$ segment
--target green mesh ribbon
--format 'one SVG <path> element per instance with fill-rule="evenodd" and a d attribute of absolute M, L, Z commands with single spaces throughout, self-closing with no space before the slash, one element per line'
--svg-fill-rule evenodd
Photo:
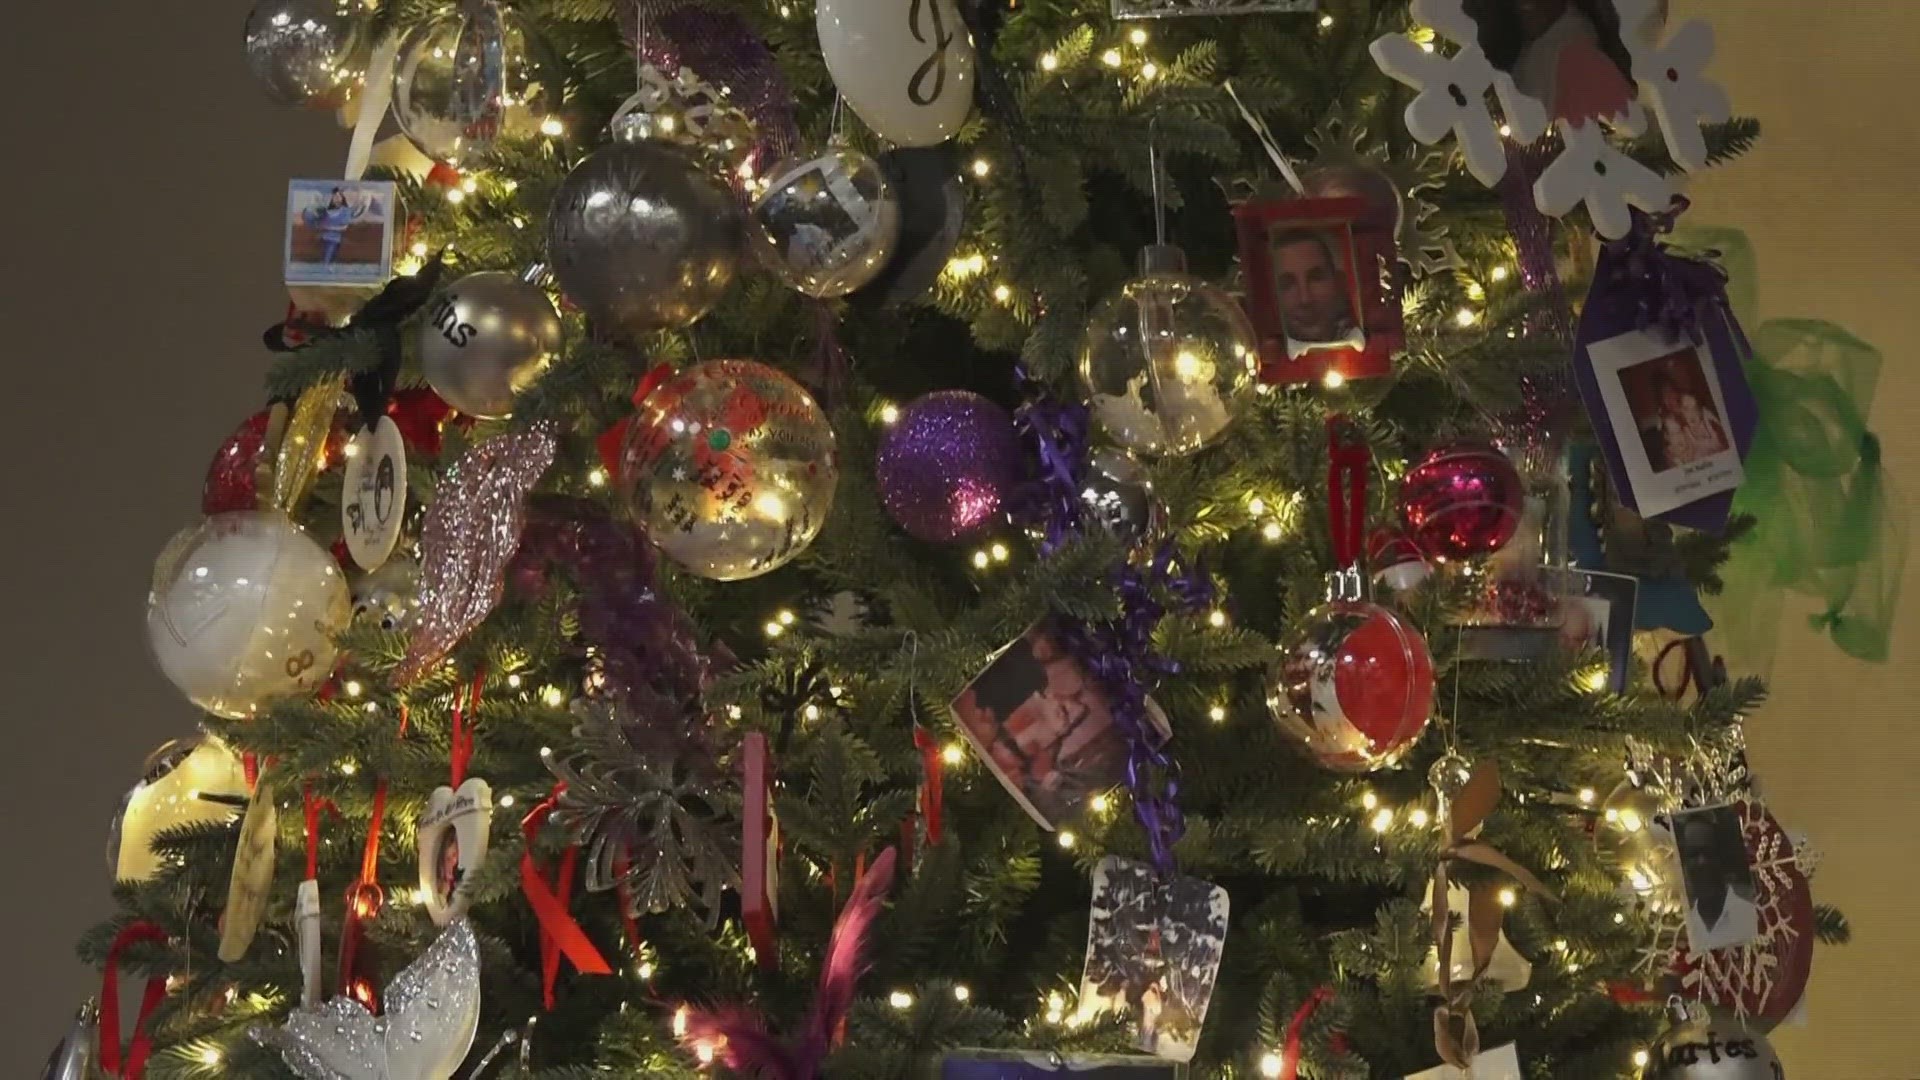
<path fill-rule="evenodd" d="M 1867 427 L 1867 417 L 1883 359 L 1879 351 L 1835 324 L 1811 319 L 1775 319 L 1748 334 L 1754 348 L 1747 370 L 1760 408 L 1760 423 L 1733 510 L 1756 518 L 1756 529 L 1737 543 L 1722 573 L 1726 591 L 1713 601 L 1721 644 L 1747 668 L 1769 669 L 1787 592 L 1807 594 L 1823 606 L 1811 622 L 1848 655 L 1867 661 L 1885 661 L 1905 558 L 1906 512 L 1884 476 L 1878 439 Z M 1731 276 L 1730 295 L 1742 324 L 1755 326 L 1755 263 L 1750 241 L 1735 229 L 1695 229 L 1686 234 L 1686 246 L 1717 249 Z"/>

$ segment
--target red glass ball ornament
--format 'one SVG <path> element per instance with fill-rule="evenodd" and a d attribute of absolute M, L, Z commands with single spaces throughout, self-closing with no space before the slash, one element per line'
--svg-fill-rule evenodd
<path fill-rule="evenodd" d="M 1441 558 L 1457 560 L 1492 554 L 1512 539 L 1519 527 L 1524 503 L 1524 487 L 1514 463 L 1498 450 L 1482 444 L 1460 443 L 1434 449 L 1413 466 L 1402 482 L 1399 506 L 1408 532 L 1421 548 Z"/>
<path fill-rule="evenodd" d="M 202 511 L 209 516 L 232 511 L 257 509 L 258 503 L 258 475 L 269 419 L 268 412 L 263 410 L 248 418 L 220 446 L 208 468 L 203 488 Z"/>
<path fill-rule="evenodd" d="M 1428 724 L 1434 691 L 1434 672 L 1429 652 L 1419 631 L 1395 612 L 1365 601 L 1339 600 L 1316 607 L 1280 645 L 1280 658 L 1271 673 L 1267 703 L 1279 725 L 1301 742 L 1321 766 L 1338 772 L 1365 773 L 1393 765 L 1413 746 Z"/>
<path fill-rule="evenodd" d="M 1373 529 L 1367 540 L 1367 566 L 1371 569 L 1374 582 L 1397 591 L 1413 588 L 1431 577 L 1431 568 L 1425 553 L 1403 528 L 1382 525 Z"/>
<path fill-rule="evenodd" d="M 442 430 L 453 410 L 440 396 L 428 387 L 397 390 L 386 410 L 387 415 L 393 418 L 407 449 L 427 455 L 437 455 L 441 448 Z"/>

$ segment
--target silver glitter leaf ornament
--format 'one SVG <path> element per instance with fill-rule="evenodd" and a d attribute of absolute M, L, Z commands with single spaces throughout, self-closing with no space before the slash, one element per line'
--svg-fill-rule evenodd
<path fill-rule="evenodd" d="M 447 1080 L 465 1059 L 476 1035 L 480 1013 L 480 963 L 477 940 L 467 919 L 451 924 L 422 955 L 395 976 L 384 990 L 385 1014 L 376 1018 L 351 997 L 336 997 L 319 1006 L 297 1008 L 280 1028 L 256 1027 L 249 1032 L 254 1041 L 278 1051 L 288 1066 L 304 1080 Z"/>
<path fill-rule="evenodd" d="M 394 674 L 395 683 L 405 684 L 428 671 L 495 608 L 503 592 L 505 569 L 518 547 L 526 516 L 526 496 L 553 462 L 558 447 L 555 426 L 548 421 L 509 431 L 469 448 L 449 470 L 437 488 L 424 522 L 417 612 L 406 654 Z"/>

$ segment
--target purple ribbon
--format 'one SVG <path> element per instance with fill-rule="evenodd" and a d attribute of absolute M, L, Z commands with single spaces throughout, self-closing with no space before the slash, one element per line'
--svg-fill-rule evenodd
<path fill-rule="evenodd" d="M 1519 280 L 1527 292 L 1548 298 L 1547 308 L 1528 318 L 1525 332 L 1571 343 L 1573 336 L 1573 314 L 1557 269 L 1553 244 L 1553 222 L 1537 209 L 1532 191 L 1541 163 L 1559 150 L 1554 140 L 1543 140 L 1524 147 L 1509 140 L 1506 145 L 1508 166 L 1499 186 L 1506 226 L 1515 243 Z M 1521 450 L 1528 473 L 1539 473 L 1558 460 L 1560 442 L 1578 397 L 1567 373 L 1561 370 L 1549 373 L 1530 373 L 1520 376 L 1522 403 L 1518 410 L 1501 418 L 1501 443 L 1509 450 Z"/>
<path fill-rule="evenodd" d="M 1640 329 L 1658 328 L 1671 337 L 1702 339 L 1725 332 L 1733 339 L 1742 358 L 1751 354 L 1750 346 L 1733 316 L 1726 290 L 1729 277 L 1722 267 L 1706 259 L 1677 255 L 1660 239 L 1673 231 L 1678 218 L 1691 204 L 1684 196 L 1676 196 L 1667 211 L 1655 213 L 1635 212 L 1628 236 L 1606 244 L 1607 259 L 1600 260 L 1592 292 L 1603 292 L 1632 305 L 1633 326 Z"/>
<path fill-rule="evenodd" d="M 1184 816 L 1179 804 L 1179 765 L 1166 750 L 1169 734 L 1156 725 L 1147 708 L 1148 688 L 1180 670 L 1179 664 L 1154 649 L 1152 634 L 1171 608 L 1192 613 L 1210 606 L 1214 593 L 1210 579 L 1199 568 L 1190 571 L 1169 541 L 1144 566 L 1125 561 L 1114 573 L 1113 586 L 1120 600 L 1121 618 L 1098 623 L 1059 619 L 1060 640 L 1088 669 L 1107 695 L 1112 716 L 1129 747 L 1125 781 L 1154 866 L 1165 873 L 1174 870 L 1172 848 L 1184 833 Z M 1089 409 L 1083 404 L 1062 402 L 1038 390 L 1016 412 L 1016 426 L 1035 443 L 1041 472 L 1015 496 L 1014 519 L 1041 532 L 1041 555 L 1050 555 L 1081 534 L 1086 522 L 1080 494 L 1088 459 Z"/>
<path fill-rule="evenodd" d="M 1061 402 L 1041 391 L 1015 411 L 1016 428 L 1034 443 L 1041 473 L 1015 493 L 1012 511 L 1015 520 L 1042 533 L 1041 554 L 1050 555 L 1080 533 L 1083 526 L 1084 505 L 1080 496 L 1088 459 L 1089 409 L 1085 404 Z"/>

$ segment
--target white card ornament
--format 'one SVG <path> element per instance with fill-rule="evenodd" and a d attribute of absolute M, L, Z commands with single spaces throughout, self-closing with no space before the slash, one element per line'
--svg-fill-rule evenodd
<path fill-rule="evenodd" d="M 1671 159 L 1688 172 L 1706 167 L 1708 154 L 1702 124 L 1727 121 L 1733 112 L 1726 91 L 1704 75 L 1715 45 L 1710 25 L 1695 19 L 1664 35 L 1657 0 L 1596 0 L 1598 19 L 1582 5 L 1569 3 L 1551 26 L 1520 43 L 1512 57 L 1489 57 L 1480 28 L 1462 0 L 1413 0 L 1412 21 L 1429 27 L 1449 45 L 1439 47 L 1404 34 L 1383 35 L 1369 49 L 1383 73 L 1419 92 L 1406 109 L 1407 130 L 1419 142 L 1431 146 L 1453 134 L 1472 174 L 1489 188 L 1500 182 L 1507 165 L 1501 125 L 1488 107 L 1487 92 L 1498 96 L 1508 137 L 1522 146 L 1536 141 L 1552 123 L 1567 148 L 1543 173 L 1533 192 L 1540 212 L 1558 217 L 1585 203 L 1598 233 L 1611 239 L 1626 235 L 1630 225 L 1629 205 L 1649 211 L 1664 210 L 1676 192 L 1673 183 L 1608 145 L 1601 124 L 1633 136 L 1645 131 L 1648 108 L 1658 122 Z M 1509 12 L 1495 4 L 1488 11 Z"/>
<path fill-rule="evenodd" d="M 407 473 L 404 441 L 393 418 L 382 415 L 373 426 L 356 433 L 347 448 L 341 502 L 343 534 L 351 557 L 363 570 L 375 571 L 389 558 L 398 540 L 407 499 Z"/>
<path fill-rule="evenodd" d="M 377 1018 L 348 996 L 335 997 L 319 1007 L 296 1008 L 281 1027 L 256 1027 L 249 1033 L 255 1041 L 278 1051 L 288 1066 L 303 1080 L 448 1080 L 466 1057 L 476 1035 L 480 1013 L 480 964 L 477 941 L 468 921 L 458 920 L 445 930 L 422 955 L 400 972 L 384 990 L 384 1015 Z"/>
<path fill-rule="evenodd" d="M 469 889 L 471 873 L 485 860 L 488 847 L 492 805 L 491 789 L 483 779 L 469 778 L 456 789 L 443 786 L 435 790 L 418 824 L 419 888 L 430 918 L 438 925 L 445 926 L 464 915 L 470 902 Z"/>
<path fill-rule="evenodd" d="M 1445 1064 L 1407 1076 L 1406 1080 L 1522 1080 L 1516 1044 L 1508 1044 L 1475 1055 L 1471 1070 L 1464 1070 Z"/>
<path fill-rule="evenodd" d="M 900 146 L 930 146 L 952 139 L 973 109 L 976 56 L 970 34 L 952 0 L 821 0 L 817 5 L 817 29 L 824 61 L 836 87 L 856 114 L 876 132 Z"/>
<path fill-rule="evenodd" d="M 277 833 L 277 814 L 271 787 L 264 782 L 257 785 L 241 823 L 229 885 L 227 901 L 221 917 L 218 957 L 224 963 L 235 963 L 244 958 L 264 917 L 273 879 Z"/>

